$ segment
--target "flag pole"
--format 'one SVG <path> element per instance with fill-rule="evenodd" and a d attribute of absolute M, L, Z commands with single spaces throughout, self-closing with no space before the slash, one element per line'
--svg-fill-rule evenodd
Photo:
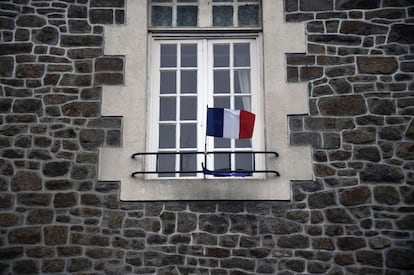
<path fill-rule="evenodd" d="M 202 168 L 203 168 L 203 171 L 204 179 L 206 179 L 206 175 L 205 170 L 207 166 L 207 121 L 208 107 L 208 103 L 206 106 L 207 108 L 205 113 L 206 115 L 206 119 L 204 125 L 205 123 L 205 135 L 204 158 L 204 164 Z"/>

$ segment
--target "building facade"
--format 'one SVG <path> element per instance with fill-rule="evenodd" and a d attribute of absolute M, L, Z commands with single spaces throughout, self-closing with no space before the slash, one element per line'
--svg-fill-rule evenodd
<path fill-rule="evenodd" d="M 6 0 L 0 2 L 0 245 L 0 274 L 350 274 L 410 274 L 414 272 L 414 99 L 414 3 L 409 0 L 323 0 L 262 0 L 263 27 L 235 32 L 247 39 L 258 36 L 262 53 L 261 74 L 263 137 L 264 149 L 279 151 L 278 160 L 264 159 L 268 169 L 274 167 L 281 175 L 280 179 L 265 178 L 275 186 L 262 186 L 264 181 L 227 180 L 227 189 L 196 189 L 183 198 L 182 191 L 201 183 L 218 185 L 220 181 L 199 179 L 175 190 L 185 179 L 172 180 L 167 187 L 176 191 L 167 195 L 152 189 L 152 181 L 123 175 L 122 169 L 149 169 L 138 160 L 130 158 L 133 153 L 147 151 L 148 108 L 153 53 L 150 39 L 173 39 L 168 30 L 155 31 L 148 28 L 150 8 L 145 0 Z M 206 193 L 219 190 L 223 193 L 196 197 L 202 190 Z M 275 86 L 282 87 L 279 94 L 267 93 Z M 195 45 L 202 45 L 199 35 L 191 38 Z M 241 44 L 230 39 L 228 30 L 223 30 L 229 43 Z M 109 170 L 116 163 L 121 164 L 115 171 Z M 202 33 L 211 38 L 212 29 Z M 135 112 L 128 102 L 137 103 Z M 134 186 L 134 181 L 141 181 L 143 185 Z"/>

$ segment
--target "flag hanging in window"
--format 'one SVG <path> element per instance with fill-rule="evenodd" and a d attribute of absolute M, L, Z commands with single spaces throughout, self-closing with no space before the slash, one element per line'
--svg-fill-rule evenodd
<path fill-rule="evenodd" d="M 206 134 L 210 136 L 239 139 L 247 138 L 251 138 L 253 133 L 255 118 L 255 114 L 249 112 L 244 110 L 234 110 L 223 108 L 207 108 L 207 127 Z"/>

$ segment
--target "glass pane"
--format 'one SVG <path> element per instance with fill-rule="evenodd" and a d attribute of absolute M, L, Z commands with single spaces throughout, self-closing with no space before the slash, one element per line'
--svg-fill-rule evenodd
<path fill-rule="evenodd" d="M 162 44 L 161 47 L 161 67 L 176 67 L 177 65 L 177 45 L 175 44 Z"/>
<path fill-rule="evenodd" d="M 174 71 L 161 71 L 160 76 L 160 94 L 175 94 L 176 92 L 176 72 Z"/>
<path fill-rule="evenodd" d="M 235 70 L 234 73 L 234 92 L 237 93 L 250 93 L 250 70 Z"/>
<path fill-rule="evenodd" d="M 175 161 L 176 157 L 175 154 L 159 154 L 157 158 L 157 171 L 160 172 L 164 172 L 175 171 Z M 161 173 L 163 174 L 158 174 L 159 177 L 173 177 L 176 175 L 173 173 Z"/>
<path fill-rule="evenodd" d="M 176 147 L 175 143 L 176 133 L 176 127 L 175 125 L 167 124 L 160 124 L 159 127 L 159 148 L 174 148 Z"/>
<path fill-rule="evenodd" d="M 229 44 L 215 44 L 213 48 L 214 54 L 214 67 L 229 67 L 230 62 L 228 61 L 230 60 L 229 55 Z"/>
<path fill-rule="evenodd" d="M 154 26 L 172 26 L 172 7 L 168 6 L 152 6 L 151 13 L 151 25 Z"/>
<path fill-rule="evenodd" d="M 178 2 L 187 2 L 185 3 L 194 2 L 198 2 L 198 0 L 178 0 Z"/>
<path fill-rule="evenodd" d="M 214 170 L 229 170 L 231 169 L 230 160 L 230 154 L 214 154 Z"/>
<path fill-rule="evenodd" d="M 193 70 L 190 71 L 186 70 L 187 71 L 182 70 L 181 73 L 181 93 L 196 93 L 197 91 L 197 71 Z"/>
<path fill-rule="evenodd" d="M 181 124 L 180 143 L 180 148 L 196 148 L 197 146 L 197 131 L 195 122 L 190 124 Z"/>
<path fill-rule="evenodd" d="M 246 5 L 244 6 L 240 6 L 238 10 L 238 25 L 241 26 L 259 26 L 259 5 Z"/>
<path fill-rule="evenodd" d="M 181 97 L 180 112 L 180 120 L 196 120 L 197 118 L 197 97 Z"/>
<path fill-rule="evenodd" d="M 172 0 L 152 0 L 153 3 L 161 3 L 172 2 Z"/>
<path fill-rule="evenodd" d="M 238 44 L 234 44 L 234 65 L 235 67 L 239 67 L 250 66 L 250 44 L 248 43 L 242 43 Z"/>
<path fill-rule="evenodd" d="M 251 139 L 236 139 L 236 147 L 239 148 L 250 148 L 252 147 L 251 143 Z"/>
<path fill-rule="evenodd" d="M 183 44 L 185 45 L 181 45 L 181 66 L 184 67 L 197 67 L 197 45 L 195 44 Z"/>
<path fill-rule="evenodd" d="M 246 171 L 250 171 L 254 170 L 253 163 L 254 163 L 253 159 L 254 155 L 249 153 L 237 153 L 236 155 L 235 153 L 236 170 Z"/>
<path fill-rule="evenodd" d="M 160 109 L 159 111 L 160 121 L 168 121 L 175 120 L 176 118 L 176 98 L 174 97 L 161 97 L 160 100 Z"/>
<path fill-rule="evenodd" d="M 213 2 L 233 2 L 233 0 L 213 0 Z"/>
<path fill-rule="evenodd" d="M 197 159 L 196 154 L 182 154 L 180 158 L 180 170 L 185 171 L 196 171 L 197 167 Z M 194 176 L 197 174 L 195 173 L 181 173 L 180 176 Z"/>
<path fill-rule="evenodd" d="M 230 108 L 230 97 L 226 96 L 224 97 L 220 96 L 216 96 L 215 98 L 214 96 L 214 107 L 219 108 Z"/>
<path fill-rule="evenodd" d="M 230 93 L 230 71 L 228 70 L 215 70 L 214 73 L 214 93 Z"/>
<path fill-rule="evenodd" d="M 197 6 L 178 6 L 177 9 L 177 26 L 197 26 L 197 22 L 198 8 Z"/>
<path fill-rule="evenodd" d="M 233 6 L 213 6 L 213 26 L 233 26 Z"/>
<path fill-rule="evenodd" d="M 238 0 L 238 2 L 259 2 L 259 0 Z"/>
<path fill-rule="evenodd" d="M 242 96 L 244 97 L 238 96 L 240 97 L 235 97 L 235 109 L 240 110 L 252 111 L 251 110 L 251 100 L 250 96 Z"/>
<path fill-rule="evenodd" d="M 219 137 L 214 137 L 214 148 L 230 148 L 230 141 L 232 140 L 228 139 Z"/>

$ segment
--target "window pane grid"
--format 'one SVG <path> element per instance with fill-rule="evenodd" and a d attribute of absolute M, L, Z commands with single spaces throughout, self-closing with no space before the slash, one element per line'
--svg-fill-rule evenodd
<path fill-rule="evenodd" d="M 213 97 L 214 107 L 235 109 L 251 111 L 251 98 L 252 94 L 251 87 L 251 51 L 249 43 L 215 43 L 213 46 L 213 69 Z M 212 157 L 215 169 L 248 170 L 253 170 L 254 158 L 249 160 L 244 160 L 244 154 L 240 155 L 236 154 L 219 154 L 216 156 Z M 234 152 L 252 149 L 252 144 L 251 139 L 242 140 L 232 139 L 214 138 L 213 147 L 215 151 L 221 152 L 230 151 Z M 229 72 L 229 92 L 218 89 L 219 83 L 226 82 L 222 76 L 223 72 Z M 228 62 L 224 62 L 218 57 L 228 59 Z M 228 50 L 228 56 L 226 53 Z"/>
<path fill-rule="evenodd" d="M 196 27 L 198 24 L 198 0 L 151 0 L 151 26 L 156 27 Z"/>
<path fill-rule="evenodd" d="M 158 152 L 162 152 L 166 153 L 171 152 L 175 154 L 163 154 L 157 156 L 157 169 L 162 172 L 171 171 L 184 171 L 195 170 L 194 163 L 194 158 L 196 154 L 184 155 L 176 154 L 178 152 L 197 152 L 197 125 L 198 121 L 197 114 L 198 67 L 197 44 L 191 43 L 162 43 L 160 46 L 160 74 L 159 115 L 158 128 L 159 126 L 159 139 Z M 191 173 L 180 173 L 161 173 L 157 176 L 166 178 L 173 177 L 193 177 L 198 175 Z"/>
<path fill-rule="evenodd" d="M 232 27 L 261 27 L 261 0 L 224 0 L 205 3 L 197 0 L 152 0 L 150 6 L 149 10 L 151 14 L 149 22 L 152 27 L 223 27 L 227 28 Z M 203 17 L 202 21 L 207 23 L 200 23 L 200 17 Z M 200 5 L 204 7 L 200 9 Z"/>

